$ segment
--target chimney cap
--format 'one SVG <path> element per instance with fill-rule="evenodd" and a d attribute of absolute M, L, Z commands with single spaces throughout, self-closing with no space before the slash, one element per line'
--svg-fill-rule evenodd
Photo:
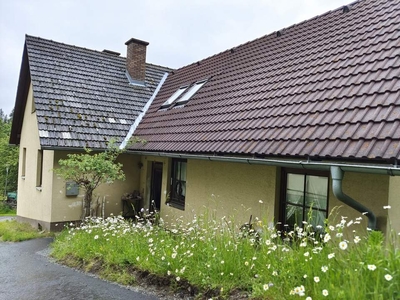
<path fill-rule="evenodd" d="M 128 45 L 132 43 L 140 44 L 146 46 L 150 44 L 148 42 L 133 38 L 129 39 L 125 44 L 126 45 Z"/>

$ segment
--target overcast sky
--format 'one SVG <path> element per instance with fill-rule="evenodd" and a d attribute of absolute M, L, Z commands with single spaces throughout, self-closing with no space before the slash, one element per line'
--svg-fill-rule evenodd
<path fill-rule="evenodd" d="M 122 56 L 126 57 L 126 47 L 124 43 L 132 37 L 150 42 L 147 48 L 147 62 L 174 68 L 178 68 L 246 42 L 350 3 L 353 0 L 144 0 L 107 0 L 0 0 L 0 107 L 7 115 L 13 110 L 17 88 L 25 35 L 27 34 L 100 51 L 106 49 L 120 52 Z"/>

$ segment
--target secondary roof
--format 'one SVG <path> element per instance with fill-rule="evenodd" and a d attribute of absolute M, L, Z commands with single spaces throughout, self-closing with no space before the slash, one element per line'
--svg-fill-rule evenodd
<path fill-rule="evenodd" d="M 69 45 L 27 35 L 25 45 L 15 108 L 13 126 L 10 140 L 11 144 L 18 144 L 21 130 L 27 95 L 27 88 L 32 81 L 34 101 L 38 122 L 40 141 L 42 148 L 79 148 L 88 147 L 94 149 L 105 149 L 110 138 L 119 143 L 124 139 L 133 123 L 153 93 L 164 74 L 172 69 L 146 63 L 146 86 L 130 85 L 126 73 L 126 59 L 111 51 L 101 52 Z"/>

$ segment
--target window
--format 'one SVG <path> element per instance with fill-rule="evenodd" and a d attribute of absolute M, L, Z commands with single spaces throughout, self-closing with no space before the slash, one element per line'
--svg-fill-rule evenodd
<path fill-rule="evenodd" d="M 164 103 L 161 107 L 161 109 L 166 108 L 167 108 L 172 105 L 175 100 L 189 87 L 187 86 L 185 86 L 180 88 L 165 102 Z"/>
<path fill-rule="evenodd" d="M 192 86 L 190 88 L 181 98 L 176 101 L 176 102 L 178 105 L 182 105 L 188 102 L 191 97 L 208 81 L 205 80 L 197 82 Z"/>
<path fill-rule="evenodd" d="M 37 170 L 36 183 L 36 187 L 41 187 L 42 185 L 42 180 L 43 162 L 43 152 L 42 150 L 38 150 L 37 157 Z"/>
<path fill-rule="evenodd" d="M 25 178 L 26 170 L 26 149 L 24 146 L 22 154 L 22 168 L 21 175 L 24 179 Z"/>
<path fill-rule="evenodd" d="M 288 230 L 292 230 L 295 224 L 302 227 L 304 221 L 309 222 L 313 225 L 315 230 L 317 225 L 323 226 L 325 220 L 328 216 L 328 175 L 324 173 L 314 172 L 289 171 L 284 170 L 282 174 L 283 178 L 283 184 L 284 188 L 283 193 L 283 205 L 281 215 L 281 220 L 283 224 L 289 225 Z"/>
<path fill-rule="evenodd" d="M 184 159 L 172 159 L 171 178 L 170 195 L 169 204 L 174 207 L 184 210 L 185 203 L 186 189 L 186 179 L 187 161 Z"/>

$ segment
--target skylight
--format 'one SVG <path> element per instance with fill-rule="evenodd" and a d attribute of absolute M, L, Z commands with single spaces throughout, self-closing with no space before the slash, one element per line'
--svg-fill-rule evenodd
<path fill-rule="evenodd" d="M 205 79 L 204 81 L 200 81 L 195 83 L 180 99 L 178 99 L 176 103 L 179 105 L 185 104 L 207 81 Z"/>
<path fill-rule="evenodd" d="M 165 108 L 170 106 L 184 91 L 189 87 L 187 86 L 185 86 L 180 88 L 168 99 L 167 99 L 161 107 L 161 108 Z"/>

